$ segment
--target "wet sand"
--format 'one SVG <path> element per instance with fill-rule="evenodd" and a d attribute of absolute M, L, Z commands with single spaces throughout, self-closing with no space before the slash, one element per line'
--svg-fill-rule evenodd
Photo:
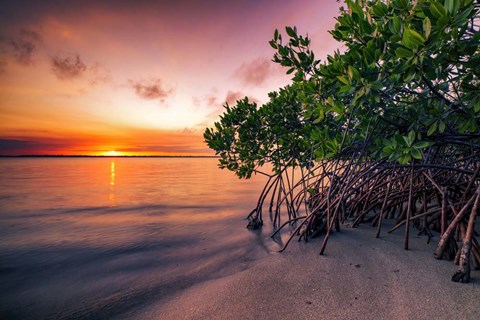
<path fill-rule="evenodd" d="M 450 261 L 438 261 L 433 258 L 434 243 L 427 245 L 425 237 L 411 237 L 411 250 L 403 250 L 402 234 L 383 235 L 379 240 L 374 237 L 374 228 L 363 226 L 357 229 L 344 228 L 341 233 L 335 233 L 330 239 L 325 256 L 318 256 L 320 240 L 307 243 L 292 243 L 284 253 L 270 251 L 258 259 L 251 261 L 244 269 L 225 276 L 198 283 L 163 300 L 152 304 L 130 315 L 129 319 L 480 319 L 480 271 L 472 271 L 472 280 L 469 284 L 454 283 L 450 279 L 457 267 Z"/>

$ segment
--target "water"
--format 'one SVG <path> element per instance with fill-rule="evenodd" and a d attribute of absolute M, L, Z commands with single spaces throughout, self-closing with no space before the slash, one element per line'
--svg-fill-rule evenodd
<path fill-rule="evenodd" d="M 231 172 L 218 170 L 216 159 L 174 158 L 1 158 L 0 163 L 0 319 L 118 319 L 127 318 L 152 303 L 158 304 L 200 282 L 234 273 L 248 267 L 249 262 L 265 254 L 264 235 L 246 230 L 244 218 L 253 207 L 265 180 L 261 176 L 249 181 L 238 180 Z"/>

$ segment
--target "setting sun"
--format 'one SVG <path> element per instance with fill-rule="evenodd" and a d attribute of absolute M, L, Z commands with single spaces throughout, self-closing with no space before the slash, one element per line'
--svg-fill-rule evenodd
<path fill-rule="evenodd" d="M 107 152 L 106 151 L 105 156 L 122 156 L 122 153 L 118 152 L 114 150 L 112 150 Z"/>

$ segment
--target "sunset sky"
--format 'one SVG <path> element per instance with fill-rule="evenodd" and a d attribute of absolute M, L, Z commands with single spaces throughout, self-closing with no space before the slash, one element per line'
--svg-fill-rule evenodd
<path fill-rule="evenodd" d="M 327 31 L 334 26 L 339 4 L 335 0 L 299 1 L 268 0 L 220 1 L 211 0 L 117 1 L 2 1 L 0 8 L 0 155 L 55 154 L 104 155 L 114 150 L 123 155 L 213 155 L 203 141 L 203 130 L 217 119 L 226 101 L 230 103 L 247 96 L 261 103 L 266 102 L 267 93 L 289 83 L 289 77 L 284 74 L 285 70 L 271 62 L 273 51 L 268 44 L 276 27 L 282 31 L 286 25 L 297 26 L 299 33 L 312 37 L 312 46 L 318 57 L 322 59 L 338 47 Z"/>

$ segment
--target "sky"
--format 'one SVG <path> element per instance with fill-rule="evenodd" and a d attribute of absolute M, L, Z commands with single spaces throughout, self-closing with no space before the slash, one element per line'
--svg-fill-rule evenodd
<path fill-rule="evenodd" d="M 326 31 L 333 29 L 340 4 L 333 0 L 246 0 L 242 1 L 190 0 L 135 1 L 131 0 L 91 1 L 1 1 L 0 12 L 0 155 L 111 155 L 114 150 L 119 155 L 213 155 L 203 140 L 204 129 L 218 119 L 226 101 L 230 104 L 246 96 L 260 104 L 267 101 L 268 93 L 288 84 L 290 80 L 284 69 L 271 61 L 274 52 L 268 43 L 276 29 L 284 33 L 284 26 L 296 26 L 300 34 L 308 34 L 317 57 L 323 59 L 339 46 Z"/>

